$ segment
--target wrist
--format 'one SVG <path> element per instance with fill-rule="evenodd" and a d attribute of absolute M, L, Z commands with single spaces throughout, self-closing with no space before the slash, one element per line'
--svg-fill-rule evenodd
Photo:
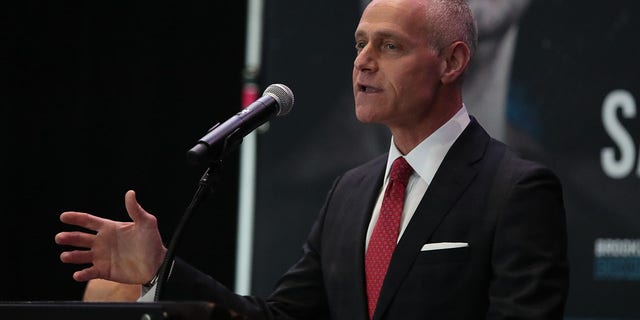
<path fill-rule="evenodd" d="M 152 279 L 147 282 L 142 284 L 142 286 L 149 288 L 153 287 L 157 282 L 159 277 L 159 272 L 156 272 Z"/>
<path fill-rule="evenodd" d="M 141 285 L 147 288 L 150 288 L 157 284 L 159 280 L 160 274 L 163 268 L 162 264 L 151 280 L 146 283 L 145 283 Z M 168 280 L 167 279 L 171 274 L 172 273 L 175 262 L 175 260 L 172 260 L 168 268 L 168 271 L 164 271 L 169 273 L 163 277 L 164 281 Z"/>
<path fill-rule="evenodd" d="M 149 288 L 153 287 L 157 282 L 159 278 L 159 275 L 163 265 L 165 256 L 166 256 L 166 251 L 168 250 L 163 245 L 160 251 L 160 254 L 158 254 L 156 259 L 158 263 L 156 263 L 160 266 L 155 270 L 157 270 L 153 277 L 147 282 L 142 284 L 142 286 Z"/>

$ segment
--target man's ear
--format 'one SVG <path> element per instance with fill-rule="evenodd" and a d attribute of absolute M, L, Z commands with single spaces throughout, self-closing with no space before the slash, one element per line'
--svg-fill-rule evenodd
<path fill-rule="evenodd" d="M 441 82 L 445 84 L 451 84 L 459 79 L 467 68 L 471 57 L 470 50 L 466 43 L 460 41 L 456 41 L 442 51 L 443 65 L 443 72 L 441 78 Z"/>

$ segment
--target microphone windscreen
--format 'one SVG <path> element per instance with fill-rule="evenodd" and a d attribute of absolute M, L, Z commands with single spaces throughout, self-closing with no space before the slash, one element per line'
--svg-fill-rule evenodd
<path fill-rule="evenodd" d="M 272 97 L 277 101 L 279 108 L 277 116 L 282 116 L 288 114 L 291 110 L 293 106 L 294 102 L 294 96 L 292 92 L 286 85 L 282 84 L 272 84 L 265 89 L 263 96 L 268 95 Z"/>

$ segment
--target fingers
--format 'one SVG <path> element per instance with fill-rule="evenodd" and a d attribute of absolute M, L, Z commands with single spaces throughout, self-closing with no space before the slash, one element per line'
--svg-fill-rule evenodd
<path fill-rule="evenodd" d="M 128 213 L 130 217 L 133 221 L 137 223 L 141 222 L 144 223 L 149 221 L 153 216 L 146 212 L 137 201 L 135 191 L 129 190 L 125 195 L 125 206 Z"/>
<path fill-rule="evenodd" d="M 69 211 L 61 214 L 60 219 L 61 222 L 71 225 L 79 226 L 91 230 L 98 231 L 102 226 L 106 224 L 109 220 L 85 213 Z"/>
<path fill-rule="evenodd" d="M 55 240 L 56 244 L 62 245 L 66 245 L 84 248 L 91 248 L 95 240 L 95 235 L 77 231 L 71 232 L 63 232 L 59 233 L 55 236 Z"/>
<path fill-rule="evenodd" d="M 68 251 L 62 252 L 60 256 L 60 260 L 65 263 L 80 264 L 88 264 L 92 262 L 93 256 L 92 251 L 88 250 L 76 250 L 72 251 Z"/>
<path fill-rule="evenodd" d="M 83 282 L 91 280 L 100 277 L 100 275 L 97 269 L 93 265 L 92 267 L 81 270 L 74 273 L 73 276 L 74 280 L 78 281 L 79 282 Z"/>
<path fill-rule="evenodd" d="M 82 264 L 88 264 L 92 262 L 93 257 L 93 253 L 88 250 L 83 251 L 79 250 L 69 251 L 61 253 L 60 257 L 61 261 L 65 263 Z M 95 278 L 99 278 L 100 276 L 99 270 L 93 264 L 91 267 L 75 272 L 73 275 L 74 280 L 81 282 L 87 281 Z"/>

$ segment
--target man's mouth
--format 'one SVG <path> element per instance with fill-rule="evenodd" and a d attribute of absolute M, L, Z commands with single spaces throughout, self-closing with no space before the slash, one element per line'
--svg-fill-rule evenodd
<path fill-rule="evenodd" d="M 358 90 L 359 92 L 368 93 L 376 93 L 381 91 L 380 89 L 373 87 L 365 85 L 358 84 Z"/>

